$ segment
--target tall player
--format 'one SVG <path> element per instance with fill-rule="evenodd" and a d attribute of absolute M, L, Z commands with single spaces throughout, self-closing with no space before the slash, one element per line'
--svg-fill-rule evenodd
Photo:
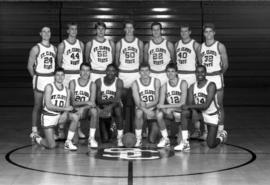
<path fill-rule="evenodd" d="M 65 143 L 64 148 L 70 150 L 77 150 L 77 146 L 73 145 L 72 141 L 75 131 L 77 127 L 77 123 L 78 119 L 76 119 L 75 114 L 69 112 L 73 110 L 73 108 L 70 104 L 70 93 L 67 87 L 65 87 L 63 83 L 65 76 L 63 68 L 57 68 L 54 73 L 55 73 L 54 78 L 54 82 L 46 85 L 44 93 L 43 102 L 43 111 L 41 117 L 41 123 L 45 134 L 45 138 L 42 138 L 38 135 L 33 135 L 33 140 L 39 144 L 47 148 L 51 149 L 57 147 L 54 138 L 54 128 L 57 124 L 64 123 L 70 118 L 71 122 L 68 133 L 67 139 Z"/>
<path fill-rule="evenodd" d="M 188 100 L 188 104 L 182 106 L 182 123 L 187 123 L 187 119 L 192 115 L 192 117 L 195 116 L 191 113 L 195 110 L 200 113 L 202 117 L 202 121 L 207 125 L 208 132 L 206 142 L 207 140 L 207 144 L 210 148 L 214 148 L 221 143 L 225 142 L 227 138 L 227 134 L 225 130 L 218 132 L 219 112 L 218 114 L 219 109 L 217 106 L 217 92 L 215 83 L 211 81 L 206 79 L 206 75 L 207 71 L 205 66 L 198 65 L 196 69 L 196 74 L 197 82 L 192 85 L 189 90 Z M 179 146 L 174 148 L 176 150 L 180 150 L 188 144 L 182 141 Z"/>
<path fill-rule="evenodd" d="M 174 63 L 170 63 L 166 66 L 166 70 L 167 76 L 169 80 L 161 87 L 159 104 L 157 106 L 158 110 L 157 111 L 157 118 L 161 132 L 167 132 L 164 117 L 175 121 L 178 126 L 179 130 L 178 136 L 178 140 L 181 140 L 180 136 L 182 136 L 182 140 L 186 143 L 188 143 L 187 138 L 188 140 L 188 135 L 187 124 L 181 124 L 181 106 L 185 104 L 186 103 L 188 86 L 186 80 L 180 79 L 177 74 L 177 65 Z M 166 142 L 166 138 L 163 137 L 160 142 L 158 146 L 159 147 L 164 147 Z M 185 150 L 186 150 L 190 149 L 186 147 Z M 165 103 L 165 99 L 166 101 L 168 103 Z M 180 146 L 176 146 L 177 148 Z M 188 146 L 190 145 L 185 145 Z"/>
<path fill-rule="evenodd" d="M 194 40 L 190 36 L 192 32 L 189 25 L 188 24 L 184 24 L 180 26 L 180 30 L 181 40 L 180 40 L 175 44 L 176 56 L 176 62 L 177 62 L 179 78 L 184 79 L 188 83 L 188 87 L 189 87 L 194 83 L 196 82 L 196 78 L 195 71 L 197 63 L 197 58 L 196 54 L 199 47 L 200 47 L 199 43 Z M 191 138 L 197 138 L 204 139 L 205 133 L 204 131 L 202 135 L 201 136 L 200 127 L 200 122 L 195 122 L 195 130 L 192 135 L 191 133 Z"/>
<path fill-rule="evenodd" d="M 37 125 L 40 121 L 40 117 L 42 106 L 42 100 L 43 94 L 45 87 L 48 83 L 52 83 L 54 78 L 53 73 L 55 69 L 55 61 L 57 49 L 50 42 L 51 34 L 51 30 L 49 27 L 45 26 L 41 29 L 40 33 L 41 39 L 42 39 L 40 43 L 36 44 L 31 50 L 29 55 L 27 68 L 30 74 L 33 79 L 32 81 L 33 83 L 34 101 L 34 105 L 32 113 L 32 132 L 29 137 L 32 137 L 38 133 Z"/>
<path fill-rule="evenodd" d="M 76 110 L 76 115 L 78 120 L 85 119 L 89 119 L 87 118 L 91 117 L 89 125 L 90 126 L 89 133 L 88 145 L 89 147 L 94 148 L 98 147 L 98 143 L 96 142 L 95 137 L 96 127 L 98 123 L 98 115 L 95 102 L 96 98 L 96 87 L 95 82 L 91 81 L 90 76 L 90 72 L 91 68 L 89 63 L 82 63 L 80 67 L 80 77 L 77 79 L 72 80 L 69 85 L 70 90 L 71 94 L 71 101 L 72 105 Z"/>
<path fill-rule="evenodd" d="M 96 79 L 104 77 L 106 74 L 106 69 L 109 64 L 113 63 L 114 56 L 115 52 L 115 46 L 114 42 L 110 40 L 105 38 L 106 27 L 105 23 L 100 21 L 95 24 L 96 34 L 97 34 L 95 38 L 87 43 L 86 45 L 85 54 L 86 62 L 90 62 L 92 70 L 91 76 L 91 80 L 95 81 Z"/>
<path fill-rule="evenodd" d="M 116 64 L 119 68 L 119 77 L 123 82 L 124 87 L 122 93 L 122 100 L 125 113 L 128 109 L 127 108 L 127 104 L 128 98 L 132 98 L 131 94 L 130 93 L 130 89 L 132 84 L 136 79 L 140 77 L 139 72 L 139 64 L 142 62 L 143 58 L 143 42 L 136 37 L 134 35 L 134 22 L 130 21 L 128 21 L 124 23 L 124 25 L 125 37 L 120 40 L 116 45 L 116 61 L 115 59 Z M 125 117 L 125 120 L 130 119 L 127 117 Z M 123 115 L 131 115 L 126 113 Z M 130 127 L 126 129 L 130 130 Z"/>
<path fill-rule="evenodd" d="M 117 73 L 117 69 L 113 64 L 109 64 L 107 67 L 106 72 L 106 76 L 102 78 L 100 78 L 96 80 L 97 92 L 97 97 L 96 99 L 100 117 L 105 119 L 110 117 L 113 116 L 115 117 L 115 122 L 117 126 L 117 145 L 120 147 L 124 146 L 123 145 L 122 141 L 123 133 L 123 113 L 121 101 L 121 93 L 123 88 L 123 84 L 122 80 L 116 77 Z M 103 119 L 100 124 L 105 124 L 105 122 Z M 100 126 L 104 129 L 103 125 Z"/>
<path fill-rule="evenodd" d="M 174 53 L 174 47 L 172 43 L 163 38 L 161 34 L 162 32 L 162 27 L 161 23 L 157 22 L 155 22 L 151 24 L 151 28 L 153 37 L 153 39 L 149 41 L 150 42 L 146 44 L 144 48 L 144 61 L 146 61 L 149 63 L 151 72 L 151 76 L 152 76 L 160 80 L 162 86 L 167 80 L 168 80 L 166 74 L 165 69 L 168 63 L 172 62 L 170 61 L 175 61 L 174 58 L 175 58 Z"/>
<path fill-rule="evenodd" d="M 78 25 L 72 22 L 67 24 L 67 29 L 68 37 L 59 44 L 58 48 L 58 52 L 57 56 L 58 60 L 58 64 L 59 66 L 64 68 L 65 72 L 65 77 L 64 84 L 67 88 L 71 80 L 79 78 L 80 65 L 82 64 L 83 60 L 83 56 L 84 46 L 83 42 L 82 42 L 77 39 L 78 29 Z M 85 138 L 85 136 L 82 132 L 79 125 L 78 133 L 80 138 Z M 62 125 L 59 125 L 59 129 L 60 135 L 63 135 L 63 130 Z"/>
<path fill-rule="evenodd" d="M 224 45 L 215 39 L 215 28 L 214 24 L 210 23 L 208 23 L 203 26 L 205 41 L 201 46 L 199 49 L 199 62 L 206 67 L 207 71 L 207 73 L 206 78 L 210 81 L 214 82 L 216 84 L 217 92 L 218 103 L 220 108 L 220 114 L 219 125 L 218 130 L 220 131 L 224 129 L 224 109 L 223 104 L 224 88 L 224 84 L 223 77 L 228 68 L 229 64 L 228 63 L 228 58 L 226 49 Z"/>
<path fill-rule="evenodd" d="M 144 118 L 148 119 L 147 120 L 151 120 L 151 131 L 149 137 L 150 142 L 154 142 L 155 138 L 154 137 L 154 132 L 156 128 L 157 130 L 157 124 L 152 120 L 156 118 L 156 110 L 155 110 L 159 100 L 160 82 L 160 80 L 150 76 L 150 67 L 148 63 L 143 63 L 139 65 L 140 78 L 133 82 L 132 87 L 132 92 L 136 107 L 135 118 L 135 132 L 137 140 L 135 147 L 140 147 L 142 144 L 142 129 L 144 122 Z M 167 132 L 162 132 L 162 136 L 166 139 L 166 144 L 169 144 L 167 137 L 168 136 Z M 149 121 L 147 122 L 150 123 Z"/>

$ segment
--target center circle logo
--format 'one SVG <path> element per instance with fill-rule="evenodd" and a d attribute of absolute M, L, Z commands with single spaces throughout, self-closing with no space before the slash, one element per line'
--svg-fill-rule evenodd
<path fill-rule="evenodd" d="M 164 152 L 158 151 L 160 150 L 150 149 L 130 148 L 104 148 L 106 149 L 102 149 L 98 150 L 97 155 L 96 153 L 96 158 L 108 160 L 155 160 L 160 159 L 164 157 Z M 166 157 L 169 157 L 173 155 L 173 152 L 169 151 L 166 152 Z"/>

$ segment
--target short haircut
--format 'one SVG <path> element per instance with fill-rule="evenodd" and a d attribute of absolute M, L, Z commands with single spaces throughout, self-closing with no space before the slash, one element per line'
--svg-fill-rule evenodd
<path fill-rule="evenodd" d="M 80 66 L 80 71 L 82 68 L 82 66 L 86 66 L 90 68 L 91 71 L 91 67 L 89 63 L 83 62 Z"/>
<path fill-rule="evenodd" d="M 205 66 L 200 64 L 196 66 L 196 70 L 198 68 L 203 68 L 206 73 L 207 71 L 207 70 Z"/>
<path fill-rule="evenodd" d="M 106 30 L 106 24 L 102 21 L 101 20 L 99 21 L 95 24 L 95 29 L 99 28 L 97 27 L 100 26 L 101 26 L 105 28 Z"/>
<path fill-rule="evenodd" d="M 161 27 L 159 28 L 162 29 L 162 26 L 160 22 L 153 22 L 151 25 L 151 29 L 153 29 L 153 27 L 157 25 Z"/>
<path fill-rule="evenodd" d="M 171 61 L 168 65 L 167 63 L 166 70 L 167 71 L 169 69 L 175 69 L 176 73 L 178 71 L 177 64 L 172 62 Z"/>
<path fill-rule="evenodd" d="M 60 67 L 57 67 L 54 72 L 54 76 L 57 72 L 61 72 L 65 73 L 64 68 Z"/>
<path fill-rule="evenodd" d="M 116 65 L 112 63 L 110 64 L 108 64 L 106 68 L 106 71 L 109 67 L 113 67 L 117 72 L 118 70 L 118 69 Z"/>
<path fill-rule="evenodd" d="M 71 22 L 67 23 L 67 29 L 71 28 L 69 27 L 72 26 L 77 26 L 78 28 L 78 24 L 74 22 Z"/>
<path fill-rule="evenodd" d="M 150 65 L 148 63 L 144 62 L 139 65 L 139 70 L 141 70 L 141 68 L 148 67 L 150 70 Z"/>
<path fill-rule="evenodd" d="M 204 32 L 206 28 L 211 28 L 214 32 L 215 30 L 215 25 L 212 23 L 205 23 L 203 26 L 203 30 Z"/>
<path fill-rule="evenodd" d="M 186 23 L 180 25 L 180 29 L 183 28 L 188 28 L 188 30 L 192 30 L 190 29 L 190 25 Z"/>
<path fill-rule="evenodd" d="M 133 25 L 134 29 L 135 27 L 135 22 L 132 20 L 126 20 L 123 24 L 123 28 L 125 28 L 127 24 L 129 24 Z"/>
<path fill-rule="evenodd" d="M 42 26 L 40 30 L 41 33 L 44 28 L 49 28 L 51 31 L 51 28 L 49 26 L 45 25 L 46 26 Z"/>

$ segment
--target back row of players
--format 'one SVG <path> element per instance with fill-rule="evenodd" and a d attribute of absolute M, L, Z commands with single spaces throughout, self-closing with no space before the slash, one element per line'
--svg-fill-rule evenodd
<path fill-rule="evenodd" d="M 204 114 L 203 118 L 206 123 L 214 124 L 215 131 L 219 130 L 218 138 L 222 138 L 226 133 L 223 129 L 224 112 L 223 107 L 223 75 L 228 67 L 228 60 L 225 46 L 214 39 L 215 33 L 215 28 L 213 24 L 205 24 L 203 28 L 205 38 L 205 42 L 201 45 L 190 37 L 191 31 L 189 25 L 181 25 L 180 29 L 181 39 L 174 45 L 162 37 L 162 25 L 157 22 L 152 23 L 151 27 L 153 38 L 144 46 L 142 41 L 134 36 L 134 23 L 130 21 L 124 23 L 125 36 L 115 46 L 114 42 L 105 38 L 106 25 L 102 22 L 98 22 L 95 27 L 98 35 L 85 45 L 77 39 L 77 24 L 70 23 L 67 30 L 68 36 L 57 48 L 50 44 L 51 31 L 49 27 L 43 27 L 40 33 L 43 40 L 31 49 L 28 64 L 28 70 L 33 78 L 33 83 L 35 102 L 32 115 L 32 131 L 31 136 L 35 138 L 45 146 L 54 147 L 54 141 L 42 140 L 37 133 L 37 125 L 40 121 L 40 115 L 42 107 L 43 92 L 49 91 L 48 99 L 44 96 L 44 106 L 41 122 L 47 121 L 51 128 L 51 116 L 58 121 L 59 111 L 67 111 L 72 108 L 59 100 L 66 96 L 53 96 L 52 94 L 61 88 L 57 84 L 57 75 L 61 70 L 54 75 L 57 55 L 57 64 L 64 69 L 63 85 L 71 88 L 71 95 L 75 98 L 71 106 L 80 107 L 86 104 L 74 102 L 87 102 L 92 114 L 89 135 L 89 142 L 92 147 L 96 147 L 97 143 L 93 140 L 98 115 L 105 114 L 117 106 L 120 110 L 115 109 L 114 115 L 120 114 L 119 118 L 115 119 L 118 124 L 118 145 L 122 146 L 121 139 L 123 132 L 123 127 L 121 115 L 122 110 L 117 98 L 111 98 L 120 96 L 125 107 L 127 90 L 132 87 L 136 108 L 135 124 L 137 141 L 136 145 L 140 146 L 141 136 L 141 128 L 144 113 L 148 117 L 156 116 L 163 136 L 158 146 L 162 147 L 169 143 L 167 131 L 162 118 L 164 114 L 182 121 L 182 135 L 183 139 L 175 149 L 178 150 L 189 149 L 185 120 L 191 111 L 193 117 L 198 117 L 196 112 L 204 112 L 211 117 L 209 122 Z M 79 82 L 83 77 L 83 65 L 87 68 L 86 64 L 82 65 L 84 50 L 86 63 L 90 63 L 91 72 L 90 81 L 96 82 L 91 84 L 89 100 L 79 98 L 75 101 L 76 97 L 84 97 L 85 93 L 75 90 L 78 86 L 82 87 L 88 83 Z M 69 118 L 72 120 L 65 147 L 73 149 L 77 148 L 71 142 L 82 113 L 70 113 Z M 190 98 L 195 98 L 195 104 L 202 104 L 198 107 L 186 105 L 187 91 L 189 86 L 193 92 L 199 92 L 197 97 L 193 94 Z M 207 139 L 210 146 L 216 146 L 216 136 L 210 127 Z M 100 90 L 102 105 L 96 110 L 96 95 L 91 96 L 97 87 L 97 97 Z M 191 86 L 196 80 L 195 71 L 206 77 L 203 85 L 199 84 L 199 78 L 197 74 L 197 83 Z M 115 80 L 112 76 L 116 75 L 112 71 L 117 70 L 112 63 L 116 64 L 119 71 L 119 79 Z M 200 126 L 198 120 L 194 118 L 197 135 Z M 116 83 L 119 90 L 114 92 L 111 84 Z M 53 107 L 46 104 L 49 100 L 55 103 Z M 172 74 L 170 79 L 170 70 L 177 74 L 179 78 Z M 49 115 L 50 119 L 45 119 L 44 112 Z M 45 130 L 45 135 L 51 138 L 51 130 L 47 135 Z M 165 96 L 169 105 L 164 105 Z M 107 106 L 107 101 L 111 102 L 111 106 Z M 79 130 L 79 135 L 83 137 L 83 133 Z M 181 112 L 181 118 L 177 112 Z M 60 129 L 64 127 L 60 124 Z M 157 111 L 153 108 L 158 107 Z M 212 99 L 214 103 L 212 107 Z M 159 93 L 160 86 L 162 87 Z"/>

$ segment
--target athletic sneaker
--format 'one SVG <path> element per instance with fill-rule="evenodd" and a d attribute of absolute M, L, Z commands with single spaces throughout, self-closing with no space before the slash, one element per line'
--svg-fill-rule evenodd
<path fill-rule="evenodd" d="M 135 146 L 136 147 L 141 147 L 142 143 L 142 139 L 141 138 L 137 138 L 137 140 Z"/>
<path fill-rule="evenodd" d="M 117 138 L 117 146 L 119 147 L 123 147 L 124 146 L 122 141 L 122 137 L 118 137 L 120 138 Z"/>
<path fill-rule="evenodd" d="M 218 137 L 221 141 L 221 143 L 225 143 L 227 140 L 227 135 L 228 135 L 226 131 L 224 130 L 222 130 L 218 132 L 217 139 Z"/>
<path fill-rule="evenodd" d="M 36 141 L 34 140 L 35 136 L 39 136 L 38 132 L 33 132 L 29 135 L 33 142 Z"/>
<path fill-rule="evenodd" d="M 71 142 L 73 141 L 67 140 L 65 142 L 64 149 L 66 149 L 72 151 L 76 151 L 77 149 L 77 147 Z"/>
<path fill-rule="evenodd" d="M 88 147 L 91 148 L 97 148 L 98 146 L 98 145 L 97 141 L 93 138 L 89 138 L 88 141 Z"/>
<path fill-rule="evenodd" d="M 162 137 L 160 141 L 157 145 L 158 148 L 162 148 L 168 146 L 170 146 L 170 142 L 169 138 L 166 138 Z"/>
<path fill-rule="evenodd" d="M 207 138 L 208 132 L 204 131 L 205 132 L 202 132 L 201 136 L 197 139 L 201 140 L 205 141 Z"/>
<path fill-rule="evenodd" d="M 85 135 L 79 127 L 78 129 L 78 133 L 79 139 L 85 139 L 87 137 Z"/>
<path fill-rule="evenodd" d="M 176 146 L 174 148 L 175 151 L 189 151 L 190 149 L 190 145 L 188 141 L 186 142 L 181 141 L 180 144 L 179 144 Z"/>
<path fill-rule="evenodd" d="M 200 130 L 196 130 L 190 135 L 190 139 L 198 139 L 199 138 L 201 134 Z"/>

